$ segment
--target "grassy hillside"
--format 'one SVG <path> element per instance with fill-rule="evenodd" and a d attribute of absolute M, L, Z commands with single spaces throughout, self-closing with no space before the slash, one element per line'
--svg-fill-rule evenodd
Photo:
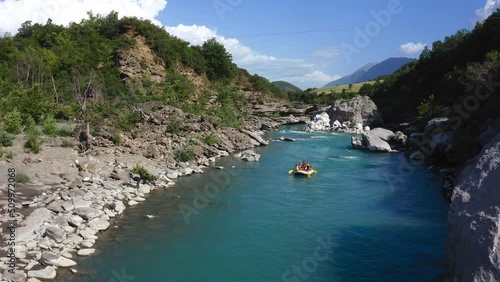
<path fill-rule="evenodd" d="M 339 93 L 348 92 L 352 92 L 359 93 L 360 90 L 362 86 L 366 84 L 373 85 L 374 85 L 376 81 L 367 81 L 369 82 L 364 82 L 352 84 L 347 84 L 335 86 L 324 88 L 317 89 L 313 91 L 314 93 L 318 94 Z M 382 82 L 383 80 L 379 81 Z"/>
<path fill-rule="evenodd" d="M 275 81 L 271 83 L 276 86 L 285 91 L 289 92 L 293 92 L 302 91 L 300 88 L 288 82 L 284 81 Z"/>

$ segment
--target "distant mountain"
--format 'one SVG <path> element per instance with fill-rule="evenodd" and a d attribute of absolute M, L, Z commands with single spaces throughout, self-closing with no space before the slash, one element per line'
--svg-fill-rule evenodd
<path fill-rule="evenodd" d="M 328 87 L 347 84 L 352 84 L 372 80 L 380 76 L 392 74 L 404 65 L 414 60 L 414 59 L 403 57 L 397 58 L 390 58 L 383 61 L 379 63 L 371 63 L 367 64 L 352 74 L 326 84 L 323 88 Z"/>
<path fill-rule="evenodd" d="M 377 63 L 368 63 L 353 73 L 331 82 L 322 87 L 323 88 L 335 86 L 339 85 L 343 85 L 352 83 L 363 82 L 363 80 L 361 80 L 365 75 L 373 66 L 377 65 Z"/>
<path fill-rule="evenodd" d="M 278 87 L 284 90 L 289 92 L 293 92 L 302 91 L 300 88 L 288 82 L 284 81 L 275 81 L 271 83 Z"/>

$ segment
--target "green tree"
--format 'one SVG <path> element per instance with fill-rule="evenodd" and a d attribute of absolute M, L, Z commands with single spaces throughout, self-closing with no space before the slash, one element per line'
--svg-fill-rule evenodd
<path fill-rule="evenodd" d="M 207 75 L 210 80 L 217 80 L 225 78 L 231 78 L 235 75 L 235 70 L 234 66 L 232 62 L 232 56 L 225 48 L 221 43 L 217 42 L 215 38 L 212 38 L 203 43 L 201 50 L 202 54 L 206 61 L 207 71 Z"/>
<path fill-rule="evenodd" d="M 363 96 L 371 96 L 373 93 L 374 89 L 373 85 L 369 83 L 366 83 L 362 85 L 359 91 L 359 94 Z"/>
<path fill-rule="evenodd" d="M 5 131 L 12 134 L 19 134 L 21 130 L 22 126 L 22 120 L 21 113 L 16 109 L 18 108 L 14 108 L 13 110 L 9 112 L 5 115 L 4 124 Z"/>

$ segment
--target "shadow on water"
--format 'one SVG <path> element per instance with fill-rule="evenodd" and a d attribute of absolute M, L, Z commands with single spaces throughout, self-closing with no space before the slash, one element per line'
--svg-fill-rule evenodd
<path fill-rule="evenodd" d="M 356 226 L 336 231 L 332 236 L 333 248 L 331 256 L 324 262 L 325 266 L 318 268 L 317 279 L 313 281 L 370 281 L 413 282 L 431 281 L 437 276 L 444 272 L 444 258 L 442 252 L 436 252 L 439 246 L 429 246 L 429 242 L 424 239 L 430 236 L 440 236 L 441 234 L 434 233 L 432 228 L 425 229 L 405 226 Z M 380 253 L 380 245 L 385 246 L 384 253 Z M 359 271 L 352 272 L 354 264 Z M 405 240 L 408 244 L 400 244 Z"/>

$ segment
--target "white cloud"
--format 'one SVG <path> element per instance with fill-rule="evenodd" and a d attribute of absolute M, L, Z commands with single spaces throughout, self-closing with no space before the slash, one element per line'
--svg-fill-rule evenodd
<path fill-rule="evenodd" d="M 427 44 L 425 44 L 421 42 L 416 43 L 412 42 L 410 42 L 400 45 L 400 50 L 403 54 L 408 55 L 414 55 L 422 51 Z"/>
<path fill-rule="evenodd" d="M 334 58 L 338 56 L 342 53 L 340 48 L 336 46 L 328 46 L 315 50 L 313 53 L 313 55 L 318 57 L 323 58 L 329 59 Z"/>
<path fill-rule="evenodd" d="M 478 19 L 483 20 L 490 16 L 493 12 L 495 12 L 497 8 L 500 8 L 500 0 L 486 0 L 484 7 L 476 10 L 476 15 L 480 18 Z"/>
<path fill-rule="evenodd" d="M 30 20 L 34 23 L 45 23 L 49 17 L 57 24 L 66 25 L 71 22 L 78 22 L 82 19 L 87 17 L 87 12 L 91 11 L 95 14 L 101 14 L 105 15 L 114 10 L 121 16 L 134 16 L 141 18 L 152 20 L 156 24 L 161 25 L 155 18 L 167 5 L 167 0 L 47 0 L 43 1 L 35 0 L 5 0 L 0 2 L 0 37 L 7 31 L 14 35 L 23 22 Z"/>
<path fill-rule="evenodd" d="M 330 76 L 324 73 L 320 70 L 322 67 L 302 59 L 288 58 L 280 58 L 272 56 L 264 55 L 244 45 L 238 40 L 234 38 L 227 38 L 217 34 L 217 32 L 205 26 L 192 25 L 188 26 L 182 24 L 172 27 L 164 27 L 170 34 L 187 41 L 194 45 L 200 45 L 207 40 L 211 38 L 216 38 L 216 40 L 225 46 L 228 51 L 233 56 L 233 60 L 238 66 L 247 69 L 251 74 L 256 73 L 267 78 L 271 81 L 280 80 L 285 80 L 295 84 L 303 89 L 311 87 L 319 87 L 335 79 L 335 76 Z"/>
<path fill-rule="evenodd" d="M 307 87 L 303 87 L 303 89 L 311 87 L 321 87 L 326 84 L 342 77 L 339 75 L 333 75 L 333 76 L 326 74 L 322 71 L 317 70 L 312 72 L 302 75 L 287 77 L 282 77 L 277 80 L 282 80 L 287 81 L 298 86 L 301 85 L 308 85 Z"/>

